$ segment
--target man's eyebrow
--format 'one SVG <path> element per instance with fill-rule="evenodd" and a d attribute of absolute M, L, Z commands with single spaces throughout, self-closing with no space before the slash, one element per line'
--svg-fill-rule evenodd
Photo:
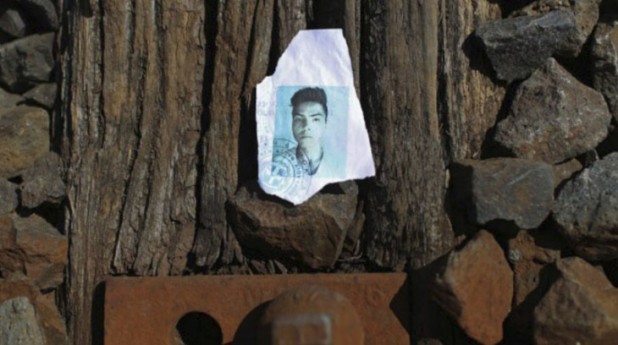
<path fill-rule="evenodd" d="M 321 116 L 325 116 L 324 114 L 320 112 L 311 114 L 310 115 L 306 115 L 301 113 L 295 112 L 293 112 L 292 115 L 295 116 L 303 116 L 312 117 Z"/>

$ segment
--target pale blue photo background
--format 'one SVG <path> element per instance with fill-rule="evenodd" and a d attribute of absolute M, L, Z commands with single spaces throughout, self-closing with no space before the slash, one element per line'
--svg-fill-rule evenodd
<path fill-rule="evenodd" d="M 347 87 L 324 87 L 318 86 L 325 91 L 327 99 L 328 117 L 324 135 L 322 141 L 325 152 L 325 156 L 330 155 L 329 162 L 337 162 L 336 166 L 331 165 L 330 173 L 328 177 L 336 178 L 345 176 L 347 145 L 348 121 L 348 107 L 349 91 Z M 292 111 L 291 98 L 296 91 L 306 87 L 316 87 L 314 86 L 282 86 L 277 88 L 276 95 L 275 139 L 285 139 L 291 141 L 296 147 L 296 142 L 293 136 L 292 129 Z"/>

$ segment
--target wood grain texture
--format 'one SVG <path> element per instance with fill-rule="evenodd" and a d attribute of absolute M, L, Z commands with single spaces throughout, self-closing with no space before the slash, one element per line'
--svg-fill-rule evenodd
<path fill-rule="evenodd" d="M 195 231 L 197 158 L 195 154 L 199 140 L 205 45 L 203 2 L 182 0 L 157 1 L 135 0 L 93 1 L 95 13 L 90 19 L 73 12 L 70 20 L 71 34 L 63 57 L 65 68 L 63 92 L 69 96 L 63 107 L 65 139 L 62 153 L 69 162 L 68 184 L 69 212 L 67 231 L 71 239 L 68 291 L 69 328 L 74 344 L 90 344 L 90 314 L 94 288 L 103 277 L 111 274 L 163 275 L 180 273 L 184 269 Z"/>
<path fill-rule="evenodd" d="M 316 0 L 92 0 L 92 16 L 69 10 L 62 37 L 63 109 L 53 125 L 64 158 L 69 162 L 67 231 L 71 239 L 67 308 L 73 344 L 90 344 L 92 300 L 96 285 L 107 275 L 175 275 L 192 270 L 209 273 L 246 264 L 254 258 L 246 258 L 228 222 L 227 203 L 240 186 L 257 178 L 257 147 L 254 116 L 255 86 L 269 73 L 273 72 L 279 57 L 296 33 L 303 28 L 342 28 L 350 50 L 357 88 L 365 113 L 378 175 L 360 183 L 366 221 L 364 232 L 364 259 L 385 269 L 402 270 L 406 263 L 413 268 L 425 267 L 458 243 L 446 213 L 447 165 L 455 159 L 480 157 L 483 140 L 498 115 L 504 94 L 504 87 L 492 85 L 483 60 L 469 44 L 469 35 L 478 24 L 500 16 L 498 5 L 488 0 L 465 2 L 441 0 L 340 1 Z M 424 335 L 433 336 L 452 326 L 436 313 L 424 326 Z"/>
<path fill-rule="evenodd" d="M 226 203 L 239 186 L 239 176 L 252 176 L 253 174 L 241 171 L 241 165 L 248 170 L 257 168 L 257 164 L 247 164 L 252 152 L 257 153 L 255 141 L 247 140 L 247 136 L 251 137 L 251 128 L 255 128 L 249 111 L 252 101 L 252 92 L 257 84 L 265 77 L 268 65 L 268 57 L 270 53 L 273 22 L 274 4 L 272 0 L 265 1 L 219 1 L 217 24 L 217 32 L 213 65 L 214 70 L 212 84 L 206 87 L 211 90 L 203 140 L 203 173 L 201 179 L 200 198 L 200 224 L 194 245 L 194 252 L 197 266 L 210 267 L 218 263 L 224 265 L 243 261 L 242 251 L 227 220 Z M 241 163 L 239 156 L 245 159 Z M 242 124 L 244 128 L 240 137 Z"/>
<path fill-rule="evenodd" d="M 470 38 L 473 31 L 483 23 L 501 18 L 500 6 L 497 2 L 483 1 L 474 1 L 466 2 L 441 0 L 441 19 L 439 29 L 439 47 L 440 53 L 438 105 L 441 116 L 441 128 L 444 134 L 444 145 L 449 162 L 459 159 L 480 159 L 484 141 L 488 132 L 493 126 L 500 111 L 505 94 L 505 86 L 495 84 L 490 77 L 493 73 L 491 65 L 477 45 Z"/>
<path fill-rule="evenodd" d="M 283 53 L 291 41 L 299 30 L 304 30 L 307 26 L 307 9 L 312 0 L 277 0 L 276 11 L 276 18 L 277 28 L 276 33 L 278 38 L 277 45 L 277 58 Z"/>
<path fill-rule="evenodd" d="M 446 184 L 445 166 L 437 105 L 438 77 L 438 45 L 439 3 L 432 1 L 368 1 L 363 3 L 361 69 L 363 104 L 376 165 L 376 178 L 367 183 L 365 210 L 367 216 L 366 229 L 368 237 L 366 245 L 368 258 L 379 266 L 401 268 L 408 261 L 412 267 L 421 267 L 449 250 L 453 243 L 453 236 L 449 222 L 443 207 Z"/>

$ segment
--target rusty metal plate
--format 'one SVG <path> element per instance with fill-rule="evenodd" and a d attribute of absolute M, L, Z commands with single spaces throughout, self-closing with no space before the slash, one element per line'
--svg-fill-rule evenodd
<path fill-rule="evenodd" d="M 342 294 L 354 305 L 363 325 L 366 337 L 365 345 L 387 345 L 410 344 L 409 328 L 410 312 L 409 288 L 406 275 L 399 273 L 375 274 L 311 274 L 256 276 L 211 276 L 134 278 L 120 277 L 108 278 L 105 283 L 104 340 L 105 345 L 146 344 L 176 345 L 176 325 L 181 318 L 191 312 L 203 312 L 216 320 L 222 331 L 223 344 L 254 344 L 258 321 L 269 301 L 288 289 L 308 284 L 319 284 Z"/>

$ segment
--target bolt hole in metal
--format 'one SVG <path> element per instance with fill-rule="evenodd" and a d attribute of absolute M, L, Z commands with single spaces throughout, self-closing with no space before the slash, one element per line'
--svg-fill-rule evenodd
<path fill-rule="evenodd" d="M 176 341 L 174 345 L 222 345 L 223 341 L 223 336 L 221 328 L 216 320 L 208 314 L 201 312 L 190 312 L 181 317 L 176 326 Z"/>

